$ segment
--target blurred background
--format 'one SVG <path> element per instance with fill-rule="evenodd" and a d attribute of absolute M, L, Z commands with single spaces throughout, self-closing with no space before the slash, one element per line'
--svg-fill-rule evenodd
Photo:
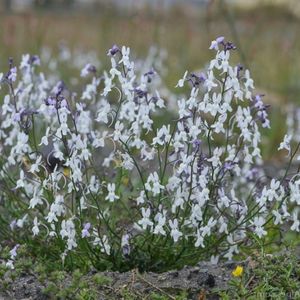
<path fill-rule="evenodd" d="M 289 103 L 300 103 L 300 0 L 294 0 L 101 0 L 1 0 L 0 38 L 0 65 L 3 70 L 7 64 L 7 58 L 12 56 L 19 62 L 22 53 L 39 54 L 46 49 L 52 53 L 57 53 L 65 49 L 72 51 L 79 50 L 83 53 L 88 53 L 92 58 L 91 51 L 99 56 L 104 65 L 110 62 L 105 57 L 107 51 L 113 44 L 130 46 L 137 57 L 144 57 L 152 45 L 165 50 L 165 63 L 168 69 L 165 80 L 170 87 L 174 86 L 185 70 L 195 71 L 200 69 L 212 58 L 212 54 L 208 49 L 211 40 L 222 35 L 236 44 L 238 49 L 234 59 L 250 69 L 259 92 L 266 95 L 265 100 L 279 111 Z M 282 131 L 283 126 L 275 114 L 273 125 L 273 142 L 279 142 L 282 136 L 277 133 Z"/>

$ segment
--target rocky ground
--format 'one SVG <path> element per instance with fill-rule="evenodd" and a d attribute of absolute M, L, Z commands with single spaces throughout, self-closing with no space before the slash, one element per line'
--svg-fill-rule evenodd
<path fill-rule="evenodd" d="M 194 267 L 186 267 L 181 270 L 176 270 L 158 274 L 156 273 L 147 273 L 141 274 L 136 271 L 122 273 L 114 272 L 105 272 L 97 273 L 97 271 L 92 271 L 80 279 L 92 282 L 97 295 L 97 299 L 124 299 L 124 290 L 126 289 L 128 293 L 132 292 L 136 297 L 135 299 L 153 299 L 148 297 L 152 294 L 157 293 L 165 296 L 165 299 L 175 299 L 175 294 L 177 295 L 184 291 L 186 299 L 218 299 L 218 296 L 213 295 L 213 290 L 226 290 L 228 282 L 232 276 L 231 273 L 237 263 L 230 262 L 220 265 L 214 265 L 210 263 L 201 263 Z M 24 273 L 14 280 L 12 284 L 5 289 L 0 283 L 0 299 L 52 299 L 51 294 L 45 292 L 49 283 L 46 279 L 43 283 L 34 273 Z M 67 288 L 71 283 L 71 278 L 67 275 L 60 284 Z M 98 283 L 92 280 L 97 274 L 99 278 L 103 278 Z M 70 293 L 67 297 L 70 299 L 76 299 Z M 246 262 L 241 264 L 248 264 Z"/>

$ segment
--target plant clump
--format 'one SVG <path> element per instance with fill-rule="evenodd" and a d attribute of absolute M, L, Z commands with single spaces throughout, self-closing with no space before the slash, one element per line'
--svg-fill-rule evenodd
<path fill-rule="evenodd" d="M 155 68 L 143 69 L 143 64 L 131 61 L 129 48 L 114 46 L 108 51 L 112 69 L 100 73 L 91 61 L 81 71 L 74 92 L 62 81 L 55 82 L 39 71 L 40 61 L 37 56 L 24 55 L 18 68 L 10 59 L 9 70 L 1 75 L 3 98 L 0 121 L 0 183 L 1 187 L 0 232 L 11 249 L 6 261 L 7 267 L 14 268 L 19 246 L 24 244 L 37 256 L 46 255 L 49 260 L 61 260 L 63 266 L 71 269 L 93 266 L 100 270 L 128 270 L 133 269 L 161 271 L 208 259 L 215 263 L 220 259 L 231 259 L 244 248 L 248 248 L 267 236 L 270 228 L 287 224 L 290 230 L 299 232 L 300 181 L 297 174 L 291 177 L 287 171 L 281 178 L 270 178 L 264 174 L 261 152 L 261 128 L 270 128 L 267 109 L 262 96 L 254 93 L 254 83 L 248 70 L 239 65 L 231 66 L 230 58 L 236 46 L 219 36 L 209 48 L 216 53 L 205 71 L 199 74 L 185 72 L 176 87 L 182 91 L 182 95 L 169 94 Z M 278 149 L 288 151 L 292 161 L 300 145 L 293 149 L 288 135 Z"/>

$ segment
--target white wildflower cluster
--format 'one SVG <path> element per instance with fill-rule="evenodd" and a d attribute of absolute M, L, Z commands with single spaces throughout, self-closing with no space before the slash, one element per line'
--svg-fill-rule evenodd
<path fill-rule="evenodd" d="M 20 245 L 18 244 L 17 244 L 13 247 L 14 248 L 9 251 L 10 257 L 6 263 L 6 267 L 11 268 L 9 269 L 14 269 L 14 262 L 17 256 L 17 251 Z"/>
<path fill-rule="evenodd" d="M 109 260 L 119 253 L 124 259 L 153 247 L 155 253 L 169 245 L 171 252 L 183 254 L 187 251 L 198 252 L 200 256 L 224 257 L 230 259 L 239 252 L 240 245 L 253 233 L 262 239 L 267 233 L 267 226 L 270 222 L 276 225 L 290 221 L 292 230 L 299 231 L 299 209 L 300 181 L 297 176 L 288 182 L 281 178 L 269 180 L 264 174 L 262 164 L 260 127 L 269 128 L 267 106 L 262 103 L 262 95 L 254 95 L 254 84 L 249 71 L 240 66 L 230 66 L 230 56 L 235 47 L 221 36 L 209 47 L 217 52 L 205 72 L 198 74 L 185 73 L 178 82 L 177 88 L 190 87 L 189 96 L 174 96 L 164 87 L 156 69 L 161 67 L 160 60 L 152 52 L 145 65 L 131 61 L 129 48 L 113 46 L 108 52 L 112 68 L 99 74 L 100 63 L 86 62 L 78 73 L 77 85 L 84 82 L 73 94 L 63 81 L 47 80 L 45 75 L 38 71 L 40 60 L 36 57 L 24 56 L 19 69 L 10 62 L 10 71 L 2 76 L 1 82 L 8 87 L 8 94 L 4 95 L 0 120 L 0 140 L 1 160 L 0 183 L 5 185 L 3 210 L 9 224 L 13 223 L 14 210 L 25 217 L 21 226 L 34 239 L 42 236 L 50 243 L 65 243 L 63 258 L 71 251 L 81 253 L 90 249 L 91 253 L 87 257 L 102 257 Z M 291 138 L 288 134 L 278 149 L 292 151 L 289 145 Z M 71 55 L 64 47 L 59 59 L 68 61 Z"/>

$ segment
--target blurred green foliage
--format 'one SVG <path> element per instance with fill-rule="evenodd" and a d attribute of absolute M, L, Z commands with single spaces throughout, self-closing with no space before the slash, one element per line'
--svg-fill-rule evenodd
<path fill-rule="evenodd" d="M 136 57 L 145 57 L 150 47 L 154 45 L 167 51 L 168 55 L 166 63 L 168 70 L 165 80 L 170 88 L 174 87 L 178 80 L 186 70 L 199 72 L 211 58 L 212 54 L 208 49 L 207 45 L 217 36 L 224 35 L 239 46 L 235 58 L 236 63 L 244 63 L 250 70 L 255 81 L 258 93 L 266 94 L 265 102 L 272 105 L 272 130 L 264 132 L 269 139 L 265 140 L 264 157 L 272 159 L 271 155 L 278 146 L 285 131 L 284 107 L 289 103 L 298 103 L 300 91 L 300 60 L 298 54 L 300 50 L 300 20 L 294 16 L 284 7 L 261 7 L 246 11 L 240 11 L 228 6 L 222 1 L 209 1 L 209 5 L 183 10 L 176 6 L 167 11 L 158 11 L 148 9 L 122 12 L 108 5 L 89 14 L 71 10 L 52 11 L 38 10 L 30 13 L 2 15 L 0 19 L 0 67 L 4 72 L 7 68 L 7 57 L 15 57 L 17 63 L 23 53 L 38 54 L 45 45 L 57 53 L 61 41 L 72 49 L 95 50 L 101 59 L 104 68 L 108 67 L 109 60 L 105 58 L 106 51 L 114 44 L 128 45 Z M 60 66 L 63 79 L 70 77 L 72 70 L 66 70 L 64 66 Z"/>

